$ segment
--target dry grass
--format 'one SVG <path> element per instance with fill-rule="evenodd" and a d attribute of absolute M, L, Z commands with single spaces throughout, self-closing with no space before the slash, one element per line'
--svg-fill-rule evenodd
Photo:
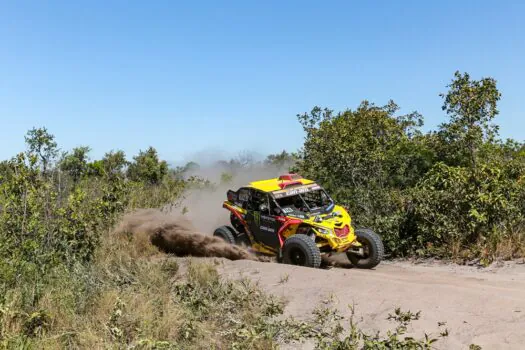
<path fill-rule="evenodd" d="M 496 246 L 494 250 L 494 256 L 499 259 L 508 260 L 525 257 L 525 234 L 521 229 L 520 231 L 513 233 L 501 240 L 497 242 Z"/>
<path fill-rule="evenodd" d="M 265 327 L 255 329 L 282 310 L 279 302 L 261 292 L 257 287 L 246 281 L 236 282 L 222 281 L 215 267 L 208 264 L 196 263 L 189 259 L 184 274 L 179 271 L 179 260 L 158 251 L 150 242 L 146 235 L 107 234 L 103 239 L 93 266 L 74 266 L 70 269 L 57 269 L 50 278 L 37 304 L 24 313 L 20 312 L 24 290 L 16 290 L 8 297 L 12 312 L 4 308 L 0 314 L 0 348 L 24 348 L 61 349 L 66 347 L 74 349 L 123 348 L 145 349 L 162 348 L 200 349 L 221 348 L 233 342 L 239 343 L 241 348 L 265 349 L 274 347 L 274 340 Z M 46 320 L 28 331 L 28 322 L 36 316 Z M 237 328 L 242 336 L 228 331 Z"/>
<path fill-rule="evenodd" d="M 341 324 L 345 319 L 328 309 L 319 309 L 310 322 L 301 322 L 288 318 L 282 318 L 284 305 L 282 301 L 266 294 L 256 285 L 248 280 L 233 281 L 223 280 L 213 265 L 188 258 L 181 260 L 161 253 L 140 235 L 107 234 L 103 239 L 94 262 L 91 266 L 75 265 L 68 269 L 58 269 L 51 275 L 36 304 L 24 311 L 22 300 L 26 290 L 20 289 L 6 297 L 8 306 L 0 310 L 0 348 L 11 349 L 185 349 L 274 349 L 283 343 L 312 339 L 323 349 L 335 344 L 349 349 L 348 344 L 361 344 L 369 337 L 354 327 L 349 334 L 344 334 Z M 375 337 L 374 343 L 381 346 L 405 341 L 396 338 L 403 333 L 390 333 L 384 338 Z M 428 340 L 412 340 L 415 349 Z M 330 316 L 331 322 L 325 322 L 326 315 Z M 287 280 L 289 276 L 282 276 L 282 283 Z M 178 267 L 182 260 L 184 269 Z"/>

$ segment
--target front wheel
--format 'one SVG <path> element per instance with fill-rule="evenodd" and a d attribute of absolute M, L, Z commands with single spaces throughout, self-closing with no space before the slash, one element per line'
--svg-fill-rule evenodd
<path fill-rule="evenodd" d="M 362 248 L 358 251 L 347 251 L 346 254 L 353 266 L 364 269 L 371 269 L 378 265 L 382 260 L 384 256 L 384 247 L 381 239 L 374 231 L 367 229 L 356 229 L 355 232 L 357 237 L 357 241 L 362 244 Z"/>
<path fill-rule="evenodd" d="M 290 237 L 285 241 L 282 252 L 282 261 L 286 264 L 298 265 L 301 266 L 318 268 L 321 263 L 321 256 L 320 251 L 315 242 L 308 236 L 301 234 L 297 234 Z"/>

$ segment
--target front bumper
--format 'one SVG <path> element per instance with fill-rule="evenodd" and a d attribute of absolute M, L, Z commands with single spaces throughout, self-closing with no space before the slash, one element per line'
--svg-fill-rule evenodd
<path fill-rule="evenodd" d="M 320 249 L 325 251 L 328 250 L 334 252 L 344 252 L 353 247 L 361 247 L 362 245 L 356 239 L 355 235 L 352 230 L 344 237 L 339 237 L 334 234 L 326 235 L 318 235 L 319 239 L 317 244 Z"/>

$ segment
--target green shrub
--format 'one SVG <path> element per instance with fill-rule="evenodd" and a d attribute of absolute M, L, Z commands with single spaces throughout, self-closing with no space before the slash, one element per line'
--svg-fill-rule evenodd
<path fill-rule="evenodd" d="M 516 181 L 508 177 L 501 168 L 485 164 L 475 169 L 452 167 L 439 163 L 430 171 L 414 190 L 412 194 L 412 214 L 417 222 L 416 243 L 420 248 L 429 248 L 428 251 L 440 252 L 440 255 L 450 255 L 465 250 L 474 250 L 478 247 L 485 248 L 487 252 L 495 252 L 497 243 L 516 228 L 524 226 L 525 218 L 520 207 L 523 189 Z M 482 256 L 486 259 L 491 260 L 491 256 Z M 456 249 L 456 251 L 447 251 L 451 249 Z"/>

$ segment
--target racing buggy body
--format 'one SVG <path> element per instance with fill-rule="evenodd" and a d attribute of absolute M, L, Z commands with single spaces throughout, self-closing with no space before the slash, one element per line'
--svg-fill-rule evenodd
<path fill-rule="evenodd" d="M 319 267 L 321 263 L 321 254 L 345 253 L 352 264 L 360 268 L 372 268 L 378 265 L 383 257 L 384 249 L 380 237 L 369 229 L 354 229 L 351 222 L 351 217 L 343 207 L 336 205 L 332 199 L 320 185 L 311 180 L 305 179 L 296 174 L 287 174 L 276 178 L 252 182 L 236 191 L 229 190 L 222 206 L 230 211 L 231 226 L 223 226 L 216 229 L 213 234 L 232 244 L 246 244 L 258 253 L 277 256 L 279 261 L 290 264 L 312 267 Z"/>

